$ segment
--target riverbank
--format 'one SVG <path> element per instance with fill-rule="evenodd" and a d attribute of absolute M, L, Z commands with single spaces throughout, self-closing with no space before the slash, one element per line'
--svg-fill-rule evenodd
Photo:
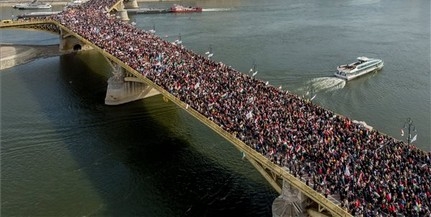
<path fill-rule="evenodd" d="M 50 45 L 26 45 L 4 44 L 0 44 L 0 70 L 16 66 L 17 65 L 26 63 L 39 58 L 43 58 L 60 55 L 61 53 L 59 50 L 58 44 Z"/>

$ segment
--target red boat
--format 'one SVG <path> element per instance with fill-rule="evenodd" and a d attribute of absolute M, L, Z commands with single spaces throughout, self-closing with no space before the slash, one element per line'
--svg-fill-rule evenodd
<path fill-rule="evenodd" d="M 202 12 L 202 8 L 200 7 L 190 7 L 192 6 L 188 7 L 182 6 L 183 5 L 174 4 L 169 10 L 170 12 L 175 13 L 181 13 L 198 12 Z"/>

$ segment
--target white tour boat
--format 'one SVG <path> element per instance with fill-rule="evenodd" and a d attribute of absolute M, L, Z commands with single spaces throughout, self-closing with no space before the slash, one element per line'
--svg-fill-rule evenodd
<path fill-rule="evenodd" d="M 341 65 L 337 67 L 337 72 L 335 72 L 335 76 L 341 78 L 342 78 L 348 81 L 371 72 L 375 71 L 380 70 L 383 68 L 384 64 L 383 60 L 364 57 L 358 57 L 356 62 L 351 63 L 349 64 Z"/>
<path fill-rule="evenodd" d="M 14 5 L 13 8 L 24 10 L 27 9 L 51 9 L 52 7 L 52 5 L 51 4 L 38 2 L 37 0 L 34 0 L 30 3 L 22 3 Z"/>
<path fill-rule="evenodd" d="M 79 6 L 87 1 L 85 0 L 73 0 L 71 1 L 67 3 L 66 3 L 65 7 L 75 7 Z"/>

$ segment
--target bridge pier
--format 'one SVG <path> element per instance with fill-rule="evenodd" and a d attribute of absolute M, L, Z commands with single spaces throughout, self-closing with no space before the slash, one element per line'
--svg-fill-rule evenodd
<path fill-rule="evenodd" d="M 159 92 L 143 82 L 143 81 L 135 77 L 130 73 L 126 73 L 124 69 L 117 65 L 113 65 L 113 76 L 108 79 L 108 83 L 106 95 L 105 100 L 105 105 L 119 105 L 153 96 L 159 94 Z"/>
<path fill-rule="evenodd" d="M 128 21 L 130 20 L 128 16 L 127 9 L 126 11 L 125 6 L 122 0 L 121 2 L 118 3 L 120 4 L 116 4 L 114 8 L 116 12 L 116 15 L 123 21 Z"/>
<path fill-rule="evenodd" d="M 122 21 L 127 21 L 131 20 L 129 19 L 127 10 L 123 9 L 118 11 L 117 10 L 117 15 L 119 16 Z"/>
<path fill-rule="evenodd" d="M 273 201 L 272 210 L 273 217 L 303 217 L 307 216 L 306 211 L 307 204 L 308 199 L 300 190 L 295 188 L 286 181 L 283 181 L 283 185 L 281 195 Z"/>
<path fill-rule="evenodd" d="M 139 6 L 137 2 L 137 0 L 123 0 L 123 3 L 126 9 L 134 9 L 139 8 Z"/>
<path fill-rule="evenodd" d="M 73 35 L 62 29 L 61 28 L 59 38 L 60 36 L 59 50 L 64 53 L 76 52 L 82 50 L 89 50 L 93 49 L 91 46 L 86 44 L 80 40 L 73 36 Z"/>

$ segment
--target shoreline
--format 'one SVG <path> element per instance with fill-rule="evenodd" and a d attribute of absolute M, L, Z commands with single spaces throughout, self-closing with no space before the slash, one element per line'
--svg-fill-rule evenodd
<path fill-rule="evenodd" d="M 0 70 L 10 68 L 18 65 L 27 63 L 40 58 L 45 58 L 54 56 L 58 56 L 62 54 L 59 50 L 59 44 L 45 45 L 36 45 L 14 44 L 10 44 L 0 43 Z"/>

